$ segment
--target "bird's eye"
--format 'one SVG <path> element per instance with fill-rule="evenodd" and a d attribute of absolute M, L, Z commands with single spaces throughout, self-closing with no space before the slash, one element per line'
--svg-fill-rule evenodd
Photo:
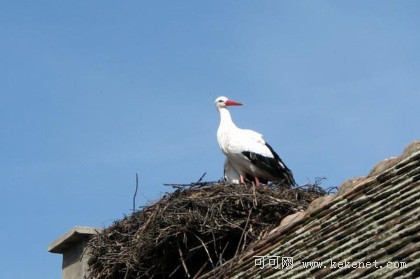
<path fill-rule="evenodd" d="M 222 100 L 217 101 L 220 103 L 224 101 Z"/>

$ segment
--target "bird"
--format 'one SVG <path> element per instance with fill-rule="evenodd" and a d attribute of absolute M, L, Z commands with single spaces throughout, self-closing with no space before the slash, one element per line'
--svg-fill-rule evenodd
<path fill-rule="evenodd" d="M 230 159 L 226 158 L 224 164 L 224 180 L 230 183 L 237 184 L 241 183 L 240 182 L 240 173 L 236 170 L 235 169 L 232 164 L 229 160 Z"/>
<path fill-rule="evenodd" d="M 215 105 L 220 114 L 220 123 L 217 132 L 217 139 L 220 147 L 226 158 L 224 164 L 224 177 L 226 181 L 236 184 L 245 184 L 246 180 L 254 181 L 256 185 L 264 184 L 269 182 L 280 183 L 291 187 L 296 185 L 292 172 L 281 159 L 269 144 L 265 142 L 263 135 L 252 130 L 238 128 L 232 120 L 228 107 L 233 106 L 242 106 L 243 104 L 229 99 L 222 95 L 215 100 Z"/>

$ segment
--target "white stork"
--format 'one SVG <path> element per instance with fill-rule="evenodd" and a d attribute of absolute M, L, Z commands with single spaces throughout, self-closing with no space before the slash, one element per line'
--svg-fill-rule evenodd
<path fill-rule="evenodd" d="M 238 128 L 233 122 L 227 106 L 239 106 L 243 104 L 228 99 L 224 96 L 216 98 L 215 105 L 220 114 L 220 124 L 217 133 L 218 142 L 222 151 L 226 156 L 224 167 L 224 171 L 225 179 L 232 183 L 245 183 L 245 179 L 255 180 L 256 185 L 270 181 L 284 184 L 292 186 L 296 184 L 291 171 L 283 162 L 271 147 L 264 140 L 262 135 L 252 130 Z"/>

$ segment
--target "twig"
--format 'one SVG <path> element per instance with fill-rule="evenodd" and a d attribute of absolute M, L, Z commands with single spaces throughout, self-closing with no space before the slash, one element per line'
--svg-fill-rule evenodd
<path fill-rule="evenodd" d="M 258 205 L 256 194 L 256 186 L 254 182 L 252 182 L 252 190 L 254 199 L 253 200 L 253 206 L 255 209 Z"/>
<path fill-rule="evenodd" d="M 133 214 L 136 210 L 136 206 L 135 201 L 136 203 L 136 197 L 138 189 L 138 173 L 136 173 L 136 185 L 135 192 L 133 198 Z"/>
<path fill-rule="evenodd" d="M 187 184 L 169 183 L 165 183 L 162 185 L 167 186 L 169 186 L 178 189 L 183 189 L 198 188 L 212 186 L 218 185 L 222 184 L 218 181 L 207 181 L 205 182 L 194 182 Z"/>
<path fill-rule="evenodd" d="M 208 265 L 208 261 L 206 261 L 203 265 L 197 272 L 193 278 L 193 279 L 198 278 L 201 274 L 201 273 L 206 266 Z"/>
<path fill-rule="evenodd" d="M 178 243 L 178 249 L 180 257 L 180 259 L 186 274 L 189 279 L 191 277 L 188 270 L 185 262 L 184 259 L 181 249 Z"/>
<path fill-rule="evenodd" d="M 213 261 L 209 252 L 204 242 L 198 235 L 194 234 L 194 235 L 202 244 L 202 246 L 205 250 L 208 256 L 210 262 L 213 268 L 215 267 Z"/>
<path fill-rule="evenodd" d="M 195 184 L 199 184 L 202 180 L 206 174 L 206 172 L 204 172 L 204 173 Z"/>
<path fill-rule="evenodd" d="M 182 265 L 178 265 L 169 275 L 168 278 L 171 278 L 178 270 L 181 266 Z"/>
<path fill-rule="evenodd" d="M 247 233 L 247 229 L 250 219 L 252 211 L 252 209 L 250 209 L 248 215 L 245 225 L 243 229 L 243 231 L 239 240 L 237 248 L 235 254 L 236 255 L 238 254 L 240 246 L 241 246 L 241 243 L 244 238 L 245 234 Z M 243 245 L 243 250 L 245 246 L 246 245 Z"/>
<path fill-rule="evenodd" d="M 126 270 L 125 274 L 124 279 L 127 279 L 129 274 L 129 269 L 127 263 L 126 265 Z"/>
<path fill-rule="evenodd" d="M 220 267 L 223 263 L 224 258 L 223 255 L 228 246 L 230 242 L 226 242 L 226 244 L 224 248 L 223 247 L 221 254 L 220 252 L 219 261 L 219 262 Z"/>
<path fill-rule="evenodd" d="M 334 194 L 338 191 L 338 187 L 334 186 L 331 187 L 326 189 L 327 194 L 329 195 Z"/>

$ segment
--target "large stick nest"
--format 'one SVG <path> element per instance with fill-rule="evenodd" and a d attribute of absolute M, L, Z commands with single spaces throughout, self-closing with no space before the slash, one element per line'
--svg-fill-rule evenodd
<path fill-rule="evenodd" d="M 237 185 L 222 183 L 200 183 L 189 187 L 179 187 L 175 192 L 165 195 L 162 199 L 115 223 L 92 238 L 88 246 L 90 255 L 89 264 L 90 278 L 192 278 L 197 277 L 222 264 L 244 250 L 251 243 L 261 238 L 263 234 L 276 225 L 287 215 L 306 209 L 309 203 L 316 198 L 326 194 L 318 185 L 309 185 L 292 189 L 278 185 L 271 185 L 262 187 L 251 185 Z"/>

